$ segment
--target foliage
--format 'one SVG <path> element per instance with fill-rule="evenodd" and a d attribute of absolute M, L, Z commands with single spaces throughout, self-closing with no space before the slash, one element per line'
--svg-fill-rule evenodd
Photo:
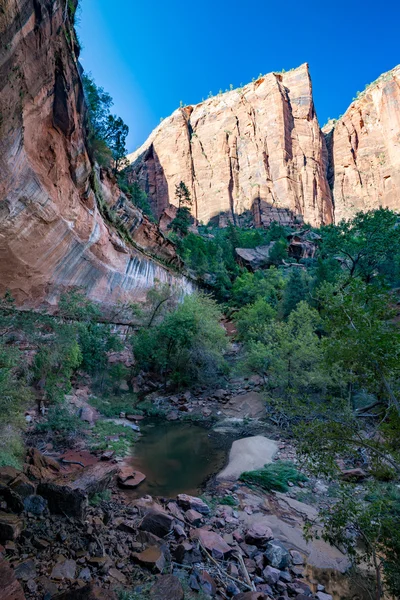
<path fill-rule="evenodd" d="M 89 499 L 89 503 L 90 505 L 95 507 L 99 506 L 102 502 L 109 502 L 111 499 L 111 491 L 107 489 L 108 490 L 101 491 L 103 492 L 96 493 Z"/>
<path fill-rule="evenodd" d="M 116 395 L 108 394 L 99 396 L 91 396 L 89 399 L 90 404 L 95 408 L 103 415 L 108 418 L 117 417 L 123 412 L 129 414 L 131 414 L 136 411 L 135 407 L 137 402 L 137 398 L 135 394 L 127 394 L 121 397 Z"/>
<path fill-rule="evenodd" d="M 88 110 L 89 132 L 89 143 L 95 158 L 101 166 L 109 166 L 112 162 L 115 172 L 118 172 L 121 167 L 125 165 L 125 157 L 127 153 L 126 146 L 126 139 L 129 132 L 129 128 L 120 117 L 111 114 L 110 110 L 113 104 L 112 98 L 102 87 L 98 87 L 90 74 L 84 74 L 82 78 Z"/>
<path fill-rule="evenodd" d="M 238 502 L 234 497 L 230 495 L 226 495 L 226 496 L 219 500 L 219 504 L 234 507 L 238 506 Z"/>
<path fill-rule="evenodd" d="M 383 264 L 394 248 L 398 247 L 400 240 L 400 230 L 398 226 L 398 216 L 388 209 L 380 209 L 363 213 L 359 213 L 352 219 L 348 221 L 343 221 L 337 225 L 330 225 L 322 230 L 323 238 L 322 254 L 339 258 L 349 278 L 359 276 L 368 283 Z"/>
<path fill-rule="evenodd" d="M 307 479 L 304 475 L 299 472 L 293 464 L 289 462 L 278 461 L 274 463 L 265 465 L 262 469 L 242 473 L 240 480 L 248 484 L 256 485 L 267 491 L 274 491 L 287 492 L 289 488 L 288 483 L 289 482 L 296 484 L 297 483 L 306 481 Z"/>
<path fill-rule="evenodd" d="M 118 176 L 118 184 L 121 190 L 125 193 L 132 203 L 132 204 L 138 208 L 153 222 L 155 222 L 155 218 L 149 202 L 147 195 L 144 191 L 136 181 L 129 183 L 127 179 L 124 171 L 119 171 Z"/>
<path fill-rule="evenodd" d="M 166 314 L 164 318 L 159 324 L 141 329 L 133 338 L 132 342 L 138 370 L 153 371 L 163 377 L 169 376 L 177 385 L 190 385 L 200 380 L 214 380 L 224 368 L 223 352 L 226 347 L 226 334 L 220 323 L 221 315 L 215 302 L 208 296 L 200 294 L 185 297 L 182 303 Z"/>
<path fill-rule="evenodd" d="M 343 548 L 356 564 L 368 562 L 374 566 L 377 585 L 377 598 L 384 596 L 384 585 L 395 598 L 400 596 L 400 578 L 398 566 L 400 562 L 400 492 L 397 486 L 378 487 L 372 486 L 367 494 L 358 498 L 353 489 L 342 488 L 338 502 L 332 506 L 327 506 L 321 513 L 324 526 L 322 535 L 323 539 L 333 545 Z M 308 529 L 309 538 L 318 534 L 309 524 Z M 361 545 L 356 542 L 361 539 Z"/>
<path fill-rule="evenodd" d="M 36 428 L 38 432 L 51 433 L 53 437 L 55 435 L 60 442 L 65 442 L 76 437 L 80 433 L 83 431 L 84 425 L 77 415 L 73 413 L 70 409 L 65 406 L 51 406 L 48 412 L 46 421 L 42 423 L 37 424 Z"/>
<path fill-rule="evenodd" d="M 176 185 L 175 196 L 178 201 L 178 207 L 176 216 L 168 227 L 174 232 L 182 237 L 187 235 L 192 220 L 190 208 L 192 204 L 190 193 L 185 183 L 182 181 Z"/>
<path fill-rule="evenodd" d="M 121 425 L 113 422 L 114 421 L 99 420 L 92 431 L 90 449 L 97 452 L 109 450 L 114 451 L 117 456 L 124 456 L 128 453 L 132 444 L 136 441 L 137 437 L 135 433 L 130 427 Z"/>

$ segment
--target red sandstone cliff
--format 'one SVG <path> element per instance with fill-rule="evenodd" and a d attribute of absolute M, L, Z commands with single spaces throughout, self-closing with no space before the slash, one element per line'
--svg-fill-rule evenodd
<path fill-rule="evenodd" d="M 351 217 L 358 211 L 370 210 L 381 206 L 400 211 L 400 65 L 392 70 L 382 75 L 363 92 L 350 106 L 344 115 L 334 124 L 325 129 L 330 158 L 329 178 L 334 200 L 335 222 Z"/>
<path fill-rule="evenodd" d="M 71 286 L 83 286 L 90 297 L 106 305 L 120 300 L 139 299 L 155 281 L 178 281 L 180 285 L 190 287 L 190 283 L 174 275 L 162 265 L 168 263 L 176 267 L 180 265 L 173 244 L 131 204 L 107 175 L 94 168 L 86 149 L 84 120 L 85 107 L 79 68 L 76 60 L 77 48 L 69 15 L 64 11 L 65 3 L 58 0 L 5 0 L 0 12 L 0 295 L 9 289 L 20 303 L 37 305 L 44 301 L 55 302 L 61 289 Z M 102 216 L 101 207 L 114 206 L 134 243 L 124 241 L 113 226 Z M 163 260 L 161 264 L 154 256 Z"/>
<path fill-rule="evenodd" d="M 159 217 L 169 203 L 175 204 L 175 185 L 183 180 L 190 190 L 193 201 L 193 213 L 199 222 L 206 222 L 217 216 L 221 225 L 248 211 L 252 211 L 257 224 L 266 225 L 273 220 L 287 222 L 297 215 L 313 225 L 332 222 L 332 208 L 331 195 L 326 176 L 327 164 L 327 151 L 314 109 L 308 64 L 284 74 L 271 73 L 242 88 L 221 94 L 200 104 L 178 109 L 160 124 L 141 148 L 129 157 L 132 164 L 129 170 L 131 179 L 137 179 L 148 194 L 154 210 Z"/>

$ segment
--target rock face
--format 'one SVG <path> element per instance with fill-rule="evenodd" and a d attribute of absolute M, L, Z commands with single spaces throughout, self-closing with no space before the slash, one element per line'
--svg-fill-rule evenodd
<path fill-rule="evenodd" d="M 178 109 L 160 124 L 141 148 L 129 157 L 131 162 L 130 177 L 137 180 L 148 194 L 154 210 L 159 217 L 170 204 L 176 204 L 175 185 L 182 180 L 190 190 L 193 203 L 192 213 L 198 221 L 206 223 L 215 217 L 221 226 L 229 220 L 237 221 L 239 216 L 251 211 L 257 225 L 267 225 L 272 221 L 291 222 L 297 218 L 315 225 L 331 222 L 333 217 L 331 195 L 326 176 L 327 164 L 327 151 L 314 109 L 308 65 L 303 65 L 285 74 L 271 73 L 242 88 L 221 94 L 200 104 Z"/>
<path fill-rule="evenodd" d="M 176 205 L 175 187 L 182 179 L 189 188 L 193 202 L 192 215 L 200 222 L 206 223 L 212 218 L 223 227 L 229 220 L 245 223 L 250 211 L 255 225 L 266 226 L 273 220 L 284 224 L 305 222 L 316 226 L 351 217 L 357 212 L 384 206 L 396 210 L 400 209 L 400 65 L 382 75 L 353 102 L 343 117 L 323 128 L 325 140 L 318 123 L 313 104 L 311 83 L 307 64 L 284 74 L 272 73 L 240 89 L 219 95 L 200 104 L 178 109 L 157 127 L 142 147 L 130 156 L 130 179 L 138 181 L 147 192 L 162 227 L 166 227 L 174 215 L 170 205 Z"/>
<path fill-rule="evenodd" d="M 64 3 L 47 0 L 8 0 L 0 14 L 0 295 L 9 289 L 19 303 L 38 307 L 43 302 L 56 303 L 60 291 L 72 286 L 83 287 L 92 299 L 107 305 L 116 301 L 142 297 L 155 280 L 179 283 L 183 290 L 190 290 L 191 284 L 186 280 L 174 276 L 164 263 L 179 267 L 180 263 L 173 244 L 121 193 L 112 177 L 94 167 L 86 146 L 84 97 L 73 32 L 69 17 L 64 14 Z M 111 206 L 131 239 L 125 242 L 105 216 Z"/>
<path fill-rule="evenodd" d="M 400 209 L 400 65 L 392 70 L 382 75 L 361 94 L 350 106 L 344 115 L 334 124 L 324 129 L 330 156 L 329 181 L 332 188 L 335 207 L 335 222 L 351 217 L 358 211 L 369 210 L 381 206 L 396 210 Z"/>

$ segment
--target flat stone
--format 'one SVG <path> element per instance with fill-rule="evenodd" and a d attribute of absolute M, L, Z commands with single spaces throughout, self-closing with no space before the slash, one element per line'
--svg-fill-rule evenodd
<path fill-rule="evenodd" d="M 234 481 L 239 479 L 241 474 L 246 471 L 250 471 L 260 469 L 266 464 L 272 463 L 275 456 L 278 450 L 278 446 L 276 442 L 263 436 L 255 436 L 236 440 L 232 445 L 230 452 L 228 465 L 217 475 L 217 479 L 222 480 L 229 480 Z"/>
<path fill-rule="evenodd" d="M 71 581 L 75 579 L 76 572 L 77 568 L 76 562 L 71 559 L 66 559 L 58 561 L 53 568 L 50 578 L 57 580 L 62 580 L 66 579 Z"/>
<path fill-rule="evenodd" d="M 137 487 L 146 479 L 146 475 L 138 471 L 134 471 L 129 467 L 123 467 L 120 472 L 118 476 L 118 486 L 125 488 L 133 489 Z"/>
<path fill-rule="evenodd" d="M 14 570 L 16 578 L 23 581 L 27 582 L 28 580 L 36 578 L 37 574 L 36 563 L 33 559 L 29 559 L 25 561 L 16 565 Z"/>
<path fill-rule="evenodd" d="M 150 546 L 140 553 L 133 553 L 132 558 L 135 562 L 146 568 L 160 572 L 162 572 L 165 566 L 166 560 L 163 552 L 161 548 L 157 546 Z"/>
<path fill-rule="evenodd" d="M 184 600 L 184 592 L 180 580 L 176 576 L 172 575 L 163 575 L 157 580 L 150 590 L 150 596 L 151 600 Z"/>
<path fill-rule="evenodd" d="M 342 480 L 347 481 L 361 481 L 367 477 L 367 474 L 364 470 L 359 468 L 354 468 L 356 469 L 352 469 L 346 470 L 341 472 L 340 476 Z"/>

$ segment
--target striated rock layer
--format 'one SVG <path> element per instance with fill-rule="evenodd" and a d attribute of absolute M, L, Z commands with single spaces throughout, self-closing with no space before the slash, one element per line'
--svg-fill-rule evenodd
<path fill-rule="evenodd" d="M 177 283 L 183 291 L 191 289 L 191 283 L 165 266 L 180 267 L 180 262 L 174 247 L 149 220 L 126 199 L 110 176 L 93 168 L 85 143 L 85 111 L 84 100 L 73 30 L 68 15 L 64 11 L 65 3 L 58 0 L 6 0 L 0 14 L 0 295 L 9 289 L 19 303 L 36 306 L 44 301 L 55 302 L 61 290 L 73 286 L 83 286 L 91 298 L 106 306 L 121 300 L 141 299 L 156 280 Z M 122 237 L 104 217 L 108 207 L 115 207 L 126 234 Z"/>
<path fill-rule="evenodd" d="M 182 179 L 188 187 L 193 201 L 192 213 L 197 220 L 206 223 L 217 216 L 221 226 L 251 210 L 256 224 L 267 225 L 272 221 L 291 222 L 299 215 L 299 219 L 315 225 L 333 222 L 331 194 L 327 180 L 327 150 L 314 109 L 308 65 L 304 65 L 285 74 L 271 73 L 242 88 L 221 94 L 200 104 L 178 109 L 158 126 L 143 146 L 130 156 L 129 177 L 138 181 L 148 194 L 153 209 L 159 217 L 170 204 L 176 204 L 175 187 Z"/>
<path fill-rule="evenodd" d="M 364 211 L 380 207 L 387 207 L 394 210 L 400 210 L 400 65 L 382 75 L 363 92 L 350 106 L 344 115 L 333 125 L 328 126 L 325 130 L 330 157 L 329 180 L 333 192 L 335 217 L 335 222 L 352 217 L 358 211 Z"/>

